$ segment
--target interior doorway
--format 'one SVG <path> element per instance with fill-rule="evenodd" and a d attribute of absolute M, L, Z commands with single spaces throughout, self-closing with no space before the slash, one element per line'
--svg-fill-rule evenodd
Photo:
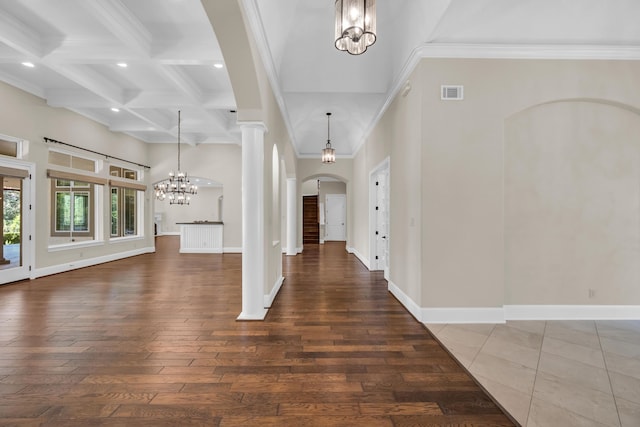
<path fill-rule="evenodd" d="M 380 270 L 384 271 L 384 276 L 387 281 L 389 277 L 390 219 L 389 165 L 389 159 L 387 158 L 371 172 L 370 177 L 370 260 L 371 270 Z"/>
<path fill-rule="evenodd" d="M 318 195 L 311 195 L 309 196 L 303 196 L 303 243 L 318 244 L 320 241 L 319 236 L 318 203 Z"/>

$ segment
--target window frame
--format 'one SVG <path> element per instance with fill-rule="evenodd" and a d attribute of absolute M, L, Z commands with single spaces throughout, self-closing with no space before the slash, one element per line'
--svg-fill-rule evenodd
<path fill-rule="evenodd" d="M 59 181 L 65 181 L 59 178 L 50 178 L 51 192 L 51 210 L 52 208 L 50 235 L 52 237 L 68 237 L 73 240 L 73 236 L 80 237 L 89 237 L 95 240 L 95 230 L 96 216 L 97 212 L 95 208 L 95 184 L 82 181 L 78 181 L 85 185 L 74 186 L 76 180 L 68 180 L 69 185 L 59 185 Z M 76 193 L 87 194 L 87 202 L 86 207 L 88 211 L 87 216 L 88 227 L 87 230 L 74 230 L 74 217 L 75 203 L 70 202 L 69 224 L 70 230 L 57 230 L 58 220 L 57 196 L 62 193 L 69 193 L 69 197 L 73 202 Z M 76 187 L 79 191 L 73 191 Z"/>
<path fill-rule="evenodd" d="M 109 176 L 118 179 L 109 179 L 109 185 L 110 189 L 109 194 L 109 238 L 114 241 L 128 239 L 142 238 L 144 227 L 144 191 L 146 191 L 146 186 L 141 182 L 143 177 L 143 171 L 138 169 L 134 169 L 116 164 L 109 165 Z M 134 228 L 134 234 L 126 234 L 127 210 L 127 197 L 132 197 L 134 207 L 132 221 Z M 114 224 L 114 192 L 117 194 L 115 204 L 117 213 L 115 223 L 117 229 L 116 233 L 112 233 Z M 135 179 L 129 178 L 133 175 Z"/>

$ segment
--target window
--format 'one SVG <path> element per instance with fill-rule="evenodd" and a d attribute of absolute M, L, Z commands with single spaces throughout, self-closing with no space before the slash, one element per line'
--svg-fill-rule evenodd
<path fill-rule="evenodd" d="M 111 237 L 121 237 L 138 235 L 138 190 L 145 188 L 139 184 L 129 183 L 125 181 L 111 180 L 111 197 L 110 201 L 111 207 L 111 229 L 110 233 Z M 139 175 L 137 171 L 116 166 L 110 166 L 110 176 L 132 180 L 137 180 Z"/>
<path fill-rule="evenodd" d="M 93 202 L 94 184 L 86 182 L 62 179 L 51 179 L 52 205 L 53 209 L 51 235 L 59 237 L 71 237 L 76 236 L 89 237 L 93 238 L 94 234 L 94 230 L 92 218 L 93 214 L 91 206 Z"/>
<path fill-rule="evenodd" d="M 49 164 L 56 165 L 79 170 L 91 172 L 96 172 L 96 161 L 91 159 L 85 158 L 70 154 L 57 151 L 50 150 L 48 156 L 48 160 Z"/>

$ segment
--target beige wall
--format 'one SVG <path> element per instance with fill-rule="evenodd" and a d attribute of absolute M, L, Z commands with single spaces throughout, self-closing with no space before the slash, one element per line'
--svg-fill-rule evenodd
<path fill-rule="evenodd" d="M 637 86 L 640 64 L 630 61 L 477 60 L 424 59 L 410 77 L 412 89 L 406 97 L 397 96 L 354 160 L 354 193 L 361 195 L 366 191 L 365 175 L 373 166 L 368 154 L 381 135 L 388 140 L 391 163 L 391 206 L 390 279 L 416 306 L 425 308 L 498 307 L 508 304 L 640 304 L 638 283 L 640 263 L 640 92 L 628 89 Z M 440 101 L 441 84 L 464 84 L 464 101 Z M 354 244 L 358 250 L 367 250 L 366 226 L 356 228 Z M 361 213 L 359 202 L 356 210 L 359 221 L 369 218 Z"/>
<path fill-rule="evenodd" d="M 539 105 L 508 118 L 505 125 L 505 303 L 510 304 L 619 304 L 640 301 L 639 277 L 640 209 L 640 118 L 637 113 L 615 105 L 581 101 L 571 101 Z"/>
<path fill-rule="evenodd" d="M 206 221 L 220 221 L 219 202 L 219 197 L 224 197 L 224 189 L 221 187 L 200 187 L 196 195 L 191 196 L 191 200 L 189 206 L 174 205 L 170 205 L 168 200 L 162 201 L 155 201 L 154 213 L 162 215 L 161 223 L 162 227 L 158 231 L 159 234 L 170 233 L 179 233 L 180 227 L 177 223 L 183 222 Z"/>
<path fill-rule="evenodd" d="M 140 240 L 130 240 L 109 243 L 109 211 L 104 209 L 104 243 L 96 246 L 63 250 L 52 252 L 48 250 L 48 239 L 50 227 L 50 201 L 49 180 L 46 175 L 48 164 L 48 151 L 50 147 L 75 151 L 60 145 L 46 144 L 42 138 L 46 137 L 143 164 L 149 164 L 146 144 L 123 134 L 110 132 L 105 126 L 64 109 L 49 107 L 45 101 L 11 86 L 0 82 L 0 133 L 6 135 L 28 141 L 28 150 L 23 160 L 36 164 L 36 193 L 34 198 L 35 212 L 35 269 L 66 264 L 85 259 L 97 258 L 125 252 L 154 247 L 152 221 L 152 211 L 150 207 L 150 191 L 145 192 L 145 221 L 144 238 Z M 109 206 L 109 191 L 102 191 L 103 206 Z M 107 177 L 109 162 L 107 158 L 100 173 Z M 145 170 L 146 178 L 144 183 L 149 183 L 149 171 Z M 76 151 L 80 155 L 87 156 L 86 152 Z"/>
<path fill-rule="evenodd" d="M 318 180 L 316 179 L 311 179 L 302 183 L 302 187 L 301 192 L 303 196 L 310 195 L 317 195 L 318 193 Z"/>
<path fill-rule="evenodd" d="M 181 144 L 181 167 L 191 176 L 196 176 L 211 179 L 221 184 L 224 198 L 223 218 L 224 226 L 224 248 L 242 248 L 242 227 L 241 174 L 241 147 L 235 144 L 203 144 L 196 146 Z M 179 228 L 174 222 L 209 219 L 217 212 L 217 200 L 212 200 L 215 196 L 209 197 L 204 189 L 192 198 L 192 205 L 188 206 L 168 205 L 168 201 L 154 201 L 154 212 L 166 212 L 166 217 L 163 221 L 163 232 L 179 232 Z M 170 171 L 177 168 L 177 144 L 149 144 L 149 159 L 152 165 L 151 174 L 151 182 L 155 182 L 165 179 Z M 209 203 L 203 205 L 205 198 Z"/>

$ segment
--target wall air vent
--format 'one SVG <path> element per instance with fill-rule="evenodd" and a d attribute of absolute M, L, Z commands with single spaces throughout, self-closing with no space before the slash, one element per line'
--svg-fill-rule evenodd
<path fill-rule="evenodd" d="M 441 100 L 463 100 L 463 85 L 441 85 Z"/>

